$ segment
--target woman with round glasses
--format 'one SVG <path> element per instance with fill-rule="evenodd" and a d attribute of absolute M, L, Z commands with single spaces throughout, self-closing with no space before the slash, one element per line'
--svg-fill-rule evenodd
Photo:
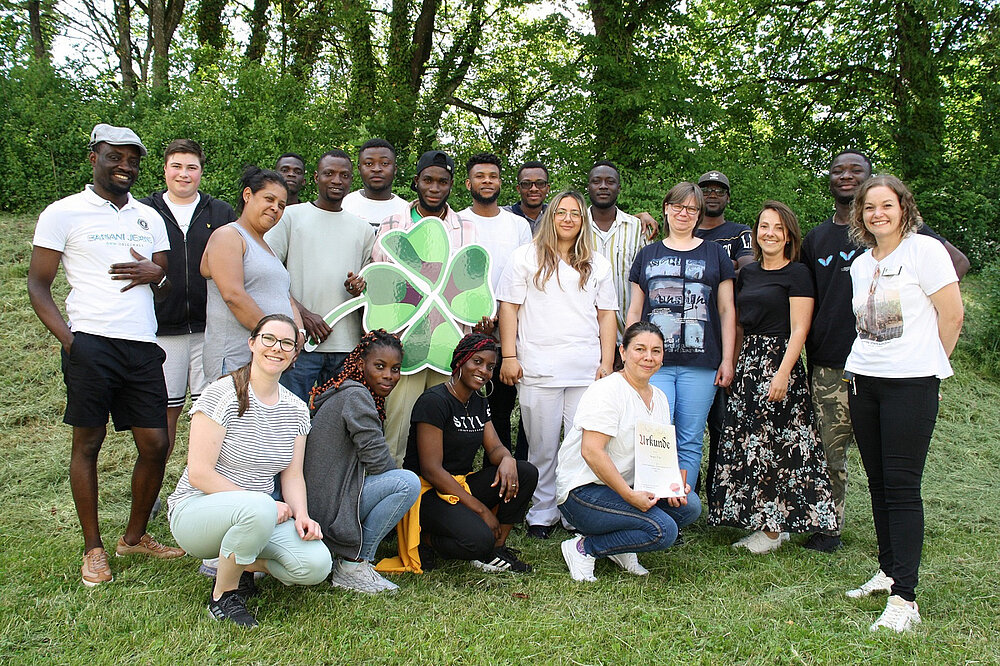
<path fill-rule="evenodd" d="M 676 432 L 679 466 L 689 485 L 695 487 L 702 460 L 702 438 L 717 386 L 727 387 L 733 379 L 736 329 L 734 294 L 735 271 L 731 260 L 719 244 L 697 238 L 694 233 L 704 216 L 703 192 L 692 182 L 681 182 L 673 187 L 664 198 L 663 209 L 666 220 L 666 237 L 647 246 L 637 254 L 629 276 L 632 292 L 626 326 L 641 320 L 656 324 L 664 334 L 663 366 L 649 381 L 666 394 Z M 688 498 L 689 504 L 700 503 L 693 491 Z"/>
<path fill-rule="evenodd" d="M 294 357 L 298 331 L 295 322 L 284 314 L 264 316 L 251 331 L 247 343 L 251 362 L 209 385 L 192 407 L 187 466 L 167 503 L 171 533 L 190 555 L 201 558 L 219 558 L 216 576 L 207 604 L 210 617 L 252 627 L 258 623 L 246 607 L 246 600 L 257 593 L 253 572 L 267 572 L 285 585 L 314 585 L 323 581 L 331 570 L 331 555 L 322 541 L 321 527 L 309 516 L 303 472 L 305 441 L 311 425 L 307 406 L 278 382 Z M 280 476 L 284 501 L 272 499 L 275 474 Z"/>
<path fill-rule="evenodd" d="M 507 264 L 498 287 L 502 352 L 500 378 L 506 385 L 517 385 L 522 419 L 528 441 L 528 459 L 538 470 L 538 482 L 527 518 L 529 536 L 546 539 L 561 516 L 555 502 L 556 463 L 562 427 L 568 432 L 572 427 L 577 405 L 588 385 L 612 372 L 617 328 L 616 312 L 618 305 L 609 261 L 591 249 L 592 236 L 583 198 L 578 192 L 562 192 L 554 197 L 542 217 L 532 243 L 516 249 Z"/>
<path fill-rule="evenodd" d="M 290 276 L 281 262 L 273 253 L 262 236 L 281 219 L 287 197 L 287 186 L 283 177 L 275 171 L 249 166 L 243 172 L 239 219 L 213 232 L 201 260 L 201 273 L 207 280 L 206 326 L 203 362 L 205 378 L 211 381 L 244 365 L 251 359 L 245 343 L 249 332 L 266 313 L 282 313 L 298 321 L 297 330 L 302 328 L 300 316 L 290 297 Z"/>

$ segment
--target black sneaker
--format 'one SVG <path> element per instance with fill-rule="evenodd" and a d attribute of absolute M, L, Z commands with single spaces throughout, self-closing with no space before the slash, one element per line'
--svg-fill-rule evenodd
<path fill-rule="evenodd" d="M 550 538 L 553 526 L 549 525 L 529 525 L 526 532 L 529 537 L 542 540 L 546 540 Z"/>
<path fill-rule="evenodd" d="M 806 541 L 801 545 L 805 548 L 825 553 L 832 553 L 842 547 L 842 542 L 839 536 L 835 535 L 829 535 L 821 533 L 815 533 Z"/>
<path fill-rule="evenodd" d="M 421 569 L 426 572 L 437 568 L 437 557 L 436 553 L 431 546 L 421 543 L 418 546 L 418 552 L 421 564 Z"/>
<path fill-rule="evenodd" d="M 469 562 L 472 566 L 487 572 L 502 572 L 506 571 L 518 573 L 530 573 L 532 570 L 532 566 L 524 562 L 517 556 L 521 554 L 521 551 L 509 548 L 505 546 L 501 546 L 494 551 L 492 559 L 487 562 L 476 560 Z"/>
<path fill-rule="evenodd" d="M 255 580 L 255 575 L 253 572 L 245 571 L 241 575 L 238 586 L 236 589 L 236 593 L 241 596 L 244 602 L 255 596 L 259 593 Z"/>
<path fill-rule="evenodd" d="M 209 615 L 215 620 L 229 620 L 239 626 L 252 628 L 259 625 L 251 613 L 245 607 L 244 600 L 239 594 L 237 590 L 231 590 L 223 593 L 219 600 L 214 600 L 211 591 L 209 596 L 208 609 Z"/>

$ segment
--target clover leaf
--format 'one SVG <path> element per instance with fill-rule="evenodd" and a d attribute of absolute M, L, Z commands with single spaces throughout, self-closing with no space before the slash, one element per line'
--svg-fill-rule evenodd
<path fill-rule="evenodd" d="M 463 247 L 453 254 L 444 223 L 438 218 L 423 218 L 410 229 L 390 231 L 378 241 L 391 261 L 368 264 L 358 274 L 366 280 L 367 287 L 361 295 L 343 303 L 324 317 L 330 327 L 349 313 L 364 307 L 363 324 L 365 330 L 383 328 L 391 332 L 403 331 L 401 338 L 404 347 L 403 374 L 413 374 L 427 367 L 449 375 L 452 352 L 462 336 L 460 324 L 475 325 L 482 317 L 495 315 L 496 304 L 489 278 L 491 258 L 486 248 L 474 244 Z M 305 348 L 310 352 L 317 345 L 311 344 Z"/>

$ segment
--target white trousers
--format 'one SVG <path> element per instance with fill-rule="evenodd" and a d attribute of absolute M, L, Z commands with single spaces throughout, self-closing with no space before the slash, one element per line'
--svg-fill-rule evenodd
<path fill-rule="evenodd" d="M 561 427 L 567 433 L 571 430 L 578 404 L 587 387 L 541 387 L 518 384 L 518 396 L 523 424 L 528 442 L 528 461 L 538 469 L 538 482 L 526 520 L 527 525 L 553 525 L 561 521 L 561 515 L 555 503 L 557 458 L 561 441 L 560 434 Z"/>

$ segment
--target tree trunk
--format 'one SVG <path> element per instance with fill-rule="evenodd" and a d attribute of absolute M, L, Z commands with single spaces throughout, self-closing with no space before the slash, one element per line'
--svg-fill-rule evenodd
<path fill-rule="evenodd" d="M 360 0 L 343 0 L 344 14 L 338 21 L 346 34 L 351 56 L 351 77 L 348 93 L 348 101 L 344 115 L 346 119 L 355 121 L 364 119 L 375 111 L 377 99 L 377 90 L 379 74 L 379 64 L 374 54 L 371 23 L 367 3 Z"/>
<path fill-rule="evenodd" d="M 941 170 L 944 159 L 944 115 L 941 104 L 943 93 L 937 57 L 932 48 L 933 26 L 912 2 L 902 1 L 896 7 L 897 26 L 896 39 L 898 74 L 895 84 L 894 96 L 897 124 L 894 135 L 901 178 L 912 183 L 919 182 L 921 189 L 933 188 L 941 181 Z"/>
<path fill-rule="evenodd" d="M 590 0 L 589 6 L 595 31 L 592 54 L 595 67 L 591 83 L 592 105 L 595 123 L 595 155 L 615 161 L 620 167 L 631 168 L 639 166 L 640 157 L 633 140 L 640 113 L 636 101 L 641 81 L 635 70 L 635 55 L 633 51 L 633 32 L 641 17 L 634 15 L 624 7 L 621 0 Z"/>
<path fill-rule="evenodd" d="M 195 13 L 196 29 L 196 34 L 199 46 L 210 46 L 216 49 L 222 49 L 224 45 L 225 32 L 221 23 L 222 15 L 228 0 L 201 0 Z"/>
<path fill-rule="evenodd" d="M 267 14 L 270 4 L 270 0 L 255 0 L 254 5 L 249 17 L 250 29 L 250 38 L 245 55 L 248 61 L 260 64 L 266 51 L 268 22 L 267 21 Z"/>
<path fill-rule="evenodd" d="M 119 58 L 123 92 L 126 98 L 131 98 L 137 90 L 137 85 L 133 68 L 132 52 L 131 23 L 130 17 L 131 9 L 129 0 L 114 0 L 115 22 L 118 40 L 115 50 Z"/>
<path fill-rule="evenodd" d="M 29 0 L 27 4 L 29 19 L 30 32 L 33 49 L 33 56 L 36 61 L 50 63 L 49 45 L 46 40 L 43 28 L 42 17 L 41 4 L 40 0 Z"/>

